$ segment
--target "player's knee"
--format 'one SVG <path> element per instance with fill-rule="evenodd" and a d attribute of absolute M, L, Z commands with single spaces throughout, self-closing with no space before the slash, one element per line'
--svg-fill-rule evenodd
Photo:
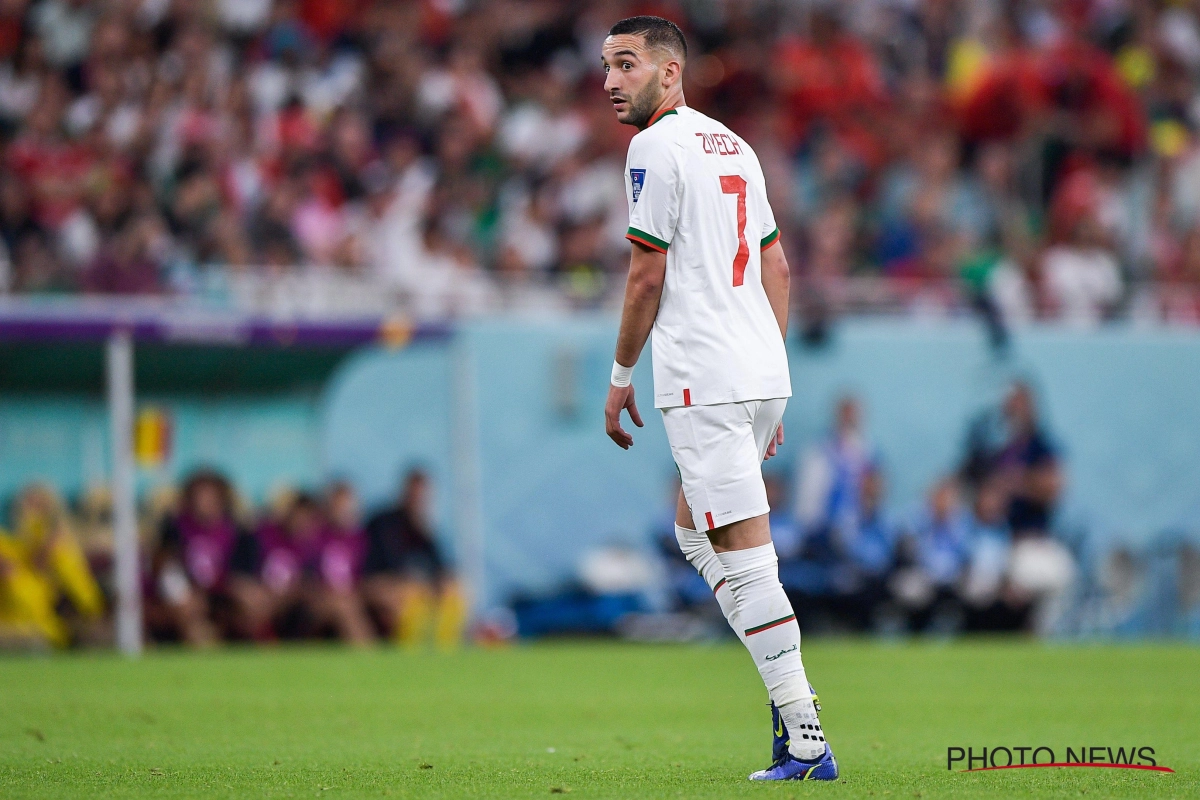
<path fill-rule="evenodd" d="M 710 530 L 707 534 L 715 549 L 723 552 L 745 550 L 771 544 L 770 528 L 767 515 L 764 514 L 735 522 Z"/>
<path fill-rule="evenodd" d="M 682 553 L 689 562 L 695 563 L 697 558 L 702 558 L 712 551 L 705 533 L 698 531 L 693 528 L 676 524 L 675 529 L 676 539 Z"/>

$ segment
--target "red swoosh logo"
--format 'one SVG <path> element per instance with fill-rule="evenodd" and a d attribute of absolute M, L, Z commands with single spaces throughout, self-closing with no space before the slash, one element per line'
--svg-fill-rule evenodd
<path fill-rule="evenodd" d="M 995 770 L 1027 768 L 1070 767 L 1116 768 L 1155 771 L 1169 773 L 1174 773 L 1173 769 L 1163 766 L 1157 766 L 1093 762 L 1073 763 L 1020 764 L 988 767 L 963 770 L 963 772 L 988 771 Z"/>

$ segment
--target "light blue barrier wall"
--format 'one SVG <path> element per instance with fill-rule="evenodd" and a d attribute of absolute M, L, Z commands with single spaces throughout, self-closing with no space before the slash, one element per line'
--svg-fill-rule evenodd
<path fill-rule="evenodd" d="M 635 445 L 623 452 L 604 433 L 603 410 L 611 367 L 615 329 L 610 319 L 518 325 L 500 322 L 472 326 L 466 333 L 470 356 L 476 366 L 482 514 L 488 590 L 493 599 L 507 598 L 514 591 L 549 592 L 574 575 L 579 556 L 589 548 L 614 543 L 641 545 L 645 540 L 649 520 L 663 508 L 674 469 L 659 415 L 654 411 L 648 358 L 636 370 L 634 380 L 647 428 L 634 431 Z"/>
<path fill-rule="evenodd" d="M 451 421 L 453 410 L 451 345 L 441 344 L 418 344 L 404 350 L 372 349 L 353 355 L 336 371 L 325 391 L 319 416 L 320 446 L 326 475 L 344 477 L 355 484 L 367 509 L 375 509 L 394 500 L 405 470 L 418 466 L 430 472 L 441 536 L 451 544 L 453 515 L 453 473 L 451 465 Z"/>
<path fill-rule="evenodd" d="M 1200 335 L 1193 331 L 1111 329 L 1091 333 L 1038 327 L 1018 334 L 1011 357 L 1001 362 L 991 356 L 977 327 L 966 322 L 922 325 L 862 321 L 841 326 L 828 350 L 792 352 L 794 396 L 787 422 L 808 441 L 827 423 L 833 398 L 847 388 L 865 397 L 870 430 L 886 460 L 894 505 L 915 503 L 934 478 L 958 463 L 968 420 L 985 406 L 997 403 L 1009 379 L 1017 375 L 1031 380 L 1040 392 L 1047 427 L 1065 452 L 1068 484 L 1061 517 L 1067 523 L 1085 525 L 1098 537 L 1140 543 L 1167 527 L 1200 524 L 1200 360 Z"/>
<path fill-rule="evenodd" d="M 174 442 L 168 462 L 152 470 L 138 470 L 139 490 L 175 480 L 197 465 L 212 465 L 224 470 L 247 497 L 258 502 L 279 485 L 313 486 L 323 473 L 318 434 L 318 392 L 290 392 L 270 395 L 139 396 L 139 405 L 156 405 L 167 410 L 172 421 Z M 30 480 L 47 480 L 69 497 L 106 480 L 109 466 L 108 421 L 105 405 L 99 397 L 18 395 L 0 397 L 0 499 L 9 497 Z"/>
<path fill-rule="evenodd" d="M 789 436 L 781 458 L 767 466 L 790 475 L 798 454 L 825 431 L 836 396 L 852 390 L 865 400 L 869 431 L 886 460 L 892 508 L 903 510 L 919 502 L 932 482 L 958 464 L 969 419 L 999 400 L 1012 377 L 1030 379 L 1043 395 L 1046 424 L 1063 449 L 1069 484 L 1060 518 L 1072 526 L 1085 526 L 1098 539 L 1142 543 L 1167 526 L 1200 524 L 1200 365 L 1200 335 L 1192 331 L 1114 329 L 1094 333 L 1037 327 L 1020 333 L 1008 358 L 996 360 L 976 323 L 859 321 L 841 324 L 827 348 L 816 350 L 792 348 L 794 394 L 785 418 Z M 650 374 L 644 362 L 634 377 L 647 423 L 630 452 L 622 452 L 603 435 L 602 410 L 615 332 L 610 320 L 561 324 L 484 323 L 468 330 L 478 377 L 487 573 L 493 598 L 518 590 L 544 591 L 570 578 L 579 555 L 588 547 L 612 541 L 643 542 L 649 524 L 665 507 L 664 489 L 673 471 L 659 415 L 650 409 Z"/>
<path fill-rule="evenodd" d="M 98 400 L 63 396 L 17 396 L 0 396 L 0 498 L 7 498 L 30 480 L 49 480 L 69 494 L 74 494 L 84 487 L 104 480 L 107 474 L 108 440 L 104 407 Z"/>
<path fill-rule="evenodd" d="M 604 436 L 602 414 L 616 324 L 607 318 L 547 322 L 482 321 L 465 327 L 454 343 L 418 345 L 402 351 L 369 350 L 346 359 L 321 394 L 155 398 L 173 412 L 177 437 L 173 459 L 158 473 L 141 475 L 143 487 L 205 461 L 226 468 L 249 496 L 260 499 L 278 482 L 313 485 L 331 474 L 350 477 L 371 506 L 388 500 L 404 467 L 419 463 L 431 470 L 436 480 L 439 528 L 448 541 L 461 537 L 466 503 L 455 445 L 465 435 L 480 479 L 478 499 L 490 602 L 520 591 L 549 591 L 571 578 L 581 552 L 606 542 L 643 543 L 650 522 L 664 510 L 672 466 L 659 415 L 652 410 L 648 358 L 634 375 L 648 427 L 635 433 L 636 447 L 624 453 Z M 1031 378 L 1043 394 L 1048 425 L 1065 452 L 1069 483 L 1063 518 L 1086 525 L 1098 539 L 1143 542 L 1167 526 L 1200 526 L 1200 334 L 1190 331 L 1112 329 L 1092 333 L 1038 328 L 1019 333 L 1010 359 L 996 362 L 974 322 L 851 321 L 841 324 L 826 349 L 791 351 L 795 394 L 786 415 L 788 442 L 771 470 L 790 472 L 798 453 L 825 430 L 833 401 L 842 391 L 855 391 L 865 399 L 869 431 L 885 457 L 893 508 L 914 504 L 936 477 L 957 464 L 968 419 L 998 397 L 1013 374 Z M 48 478 L 70 493 L 107 473 L 106 419 L 99 399 L 0 397 L 0 497 L 34 477 Z"/>

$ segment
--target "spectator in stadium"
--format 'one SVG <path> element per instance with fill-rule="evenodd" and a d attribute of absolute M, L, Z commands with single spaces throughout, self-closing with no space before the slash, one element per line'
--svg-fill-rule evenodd
<path fill-rule="evenodd" d="M 311 495 L 300 492 L 279 499 L 283 507 L 277 517 L 269 517 L 260 524 L 256 534 L 260 554 L 258 576 L 259 580 L 247 594 L 248 601 L 242 611 L 247 617 L 247 628 L 265 633 L 269 639 L 278 635 L 297 636 L 307 633 L 316 621 L 312 606 L 313 582 L 317 575 L 325 533 L 325 522 L 319 502 Z"/>
<path fill-rule="evenodd" d="M 47 0 L 32 7 L 30 19 L 33 28 L 43 42 L 48 61 L 56 67 L 65 69 L 71 74 L 80 69 L 89 52 L 91 36 L 97 12 L 93 4 L 84 0 Z"/>
<path fill-rule="evenodd" d="M 1057 449 L 1041 423 L 1032 386 L 1018 381 L 1011 387 L 1004 404 L 1004 414 L 1009 430 L 1008 439 L 996 457 L 996 471 L 1009 487 L 1009 523 L 1015 535 L 1043 535 L 1049 532 L 1054 510 L 1063 489 L 1063 477 Z"/>
<path fill-rule="evenodd" d="M 260 591 L 256 576 L 258 569 L 258 547 L 256 539 L 245 531 L 235 518 L 233 490 L 222 474 L 204 468 L 191 474 L 184 483 L 177 513 L 164 519 L 160 530 L 158 546 L 153 558 L 154 591 L 147 612 L 152 627 L 175 636 L 194 646 L 210 646 L 218 640 L 220 631 L 213 618 L 218 606 L 233 606 L 233 624 L 243 636 L 262 636 L 256 613 Z"/>
<path fill-rule="evenodd" d="M 1042 278 L 1049 302 L 1061 318 L 1078 325 L 1094 325 L 1112 316 L 1124 290 L 1118 262 L 1105 241 L 1097 220 L 1092 214 L 1084 213 L 1071 225 L 1069 239 L 1047 249 L 1042 257 Z"/>
<path fill-rule="evenodd" d="M 832 627 L 862 631 L 874 628 L 880 607 L 887 599 L 886 585 L 893 564 L 897 533 L 883 507 L 884 485 L 882 473 L 876 463 L 870 463 L 858 477 L 855 503 L 845 506 L 822 527 L 809 528 L 804 538 L 791 533 L 786 516 L 781 522 L 780 579 L 799 614 L 813 627 Z M 774 540 L 777 527 L 772 513 L 772 536 Z"/>
<path fill-rule="evenodd" d="M 1003 436 L 997 445 L 990 445 L 982 431 L 986 420 L 981 420 L 970 438 L 970 449 L 961 472 L 981 493 L 984 486 L 993 484 L 1004 498 L 1007 526 L 1013 537 L 1005 600 L 1012 606 L 1029 608 L 1028 623 L 1035 631 L 1044 633 L 1055 629 L 1061 620 L 1069 590 L 1074 582 L 1077 570 L 1074 557 L 1064 544 L 1051 536 L 1054 514 L 1062 492 L 1065 479 L 1058 449 L 1041 421 L 1034 392 L 1029 384 L 1019 381 L 1011 385 L 1002 405 Z"/>
<path fill-rule="evenodd" d="M 112 525 L 112 498 L 110 488 L 104 484 L 94 484 L 81 492 L 76 501 L 74 518 L 77 528 L 78 539 L 93 573 L 102 584 L 102 591 L 109 596 L 114 595 L 113 576 L 114 539 Z M 149 554 L 149 545 L 156 541 L 157 533 L 163 517 L 175 504 L 176 491 L 172 487 L 164 487 L 150 495 L 157 503 L 144 503 L 139 515 L 138 534 L 140 548 L 144 554 Z"/>
<path fill-rule="evenodd" d="M 837 138 L 860 162 L 876 167 L 884 157 L 884 145 L 876 124 L 889 103 L 875 55 L 844 26 L 845 11 L 836 4 L 822 4 L 811 8 L 808 36 L 786 35 L 780 38 L 771 65 L 779 71 L 774 79 L 790 112 L 789 125 L 794 142 L 801 143 L 821 124 L 827 125 Z"/>
<path fill-rule="evenodd" d="M 0 185 L 0 221 L 9 267 L 0 258 L 0 286 L 21 292 L 204 293 L 208 275 L 280 279 L 298 267 L 369 283 L 357 296 L 405 305 L 418 316 L 449 316 L 503 307 L 596 305 L 620 282 L 622 131 L 594 113 L 605 105 L 580 57 L 606 11 L 603 3 L 547 3 L 515 16 L 504 3 L 295 3 L 138 3 L 136 13 L 80 0 L 42 0 L 0 9 L 0 136 L 13 186 Z M 978 303 L 991 297 L 1003 320 L 1039 312 L 1093 323 L 1113 315 L 1127 279 L 1192 274 L 1183 246 L 1196 217 L 1194 125 L 1188 108 L 1196 91 L 1196 9 L 1175 3 L 1159 6 L 1054 4 L 1003 10 L 923 0 L 911 3 L 802 4 L 778 14 L 769 3 L 742 3 L 714 15 L 685 3 L 675 16 L 699 36 L 691 70 L 698 107 L 745 129 L 781 180 L 774 200 L 781 225 L 804 245 L 797 267 L 821 319 L 853 304 Z M 1087 182 L 1100 241 L 1057 208 Z M 1172 302 L 1155 304 L 1157 286 L 1145 306 L 1198 319 L 1194 286 L 1172 288 Z M 974 275 L 962 293 L 953 275 L 964 264 Z M 391 144 L 404 138 L 407 164 L 394 161 Z M 1147 224 L 1152 198 L 1162 198 L 1152 233 Z M 896 282 L 857 281 L 881 274 L 906 276 Z"/>
<path fill-rule="evenodd" d="M 1033 608 L 1031 625 L 1038 633 L 1049 633 L 1060 623 L 1070 586 L 1074 583 L 1076 572 L 1075 559 L 1065 545 L 1051 536 L 1054 514 L 1063 490 L 1064 476 L 1058 449 L 1040 421 L 1037 404 L 1032 388 L 1028 384 L 1017 382 L 1011 389 L 1004 405 L 1004 412 L 1009 428 L 1008 440 L 995 458 L 995 476 L 1008 490 L 1008 523 L 1014 539 L 1010 580 L 1012 591 L 1028 599 Z"/>
<path fill-rule="evenodd" d="M 372 643 L 374 635 L 359 589 L 367 542 L 360 515 L 358 498 L 352 486 L 344 481 L 335 481 L 327 489 L 325 495 L 325 514 L 326 526 L 317 561 L 317 574 L 310 591 L 310 598 L 318 624 L 331 627 L 342 640 L 359 647 Z"/>
<path fill-rule="evenodd" d="M 1015 630 L 1021 628 L 1028 615 L 1029 606 L 1025 599 L 1017 596 L 1009 590 L 1009 573 L 1012 549 L 1012 540 L 1007 519 L 1007 495 L 999 479 L 984 480 L 975 493 L 970 523 L 970 561 L 962 589 L 962 595 L 966 608 L 966 630 Z"/>
<path fill-rule="evenodd" d="M 432 633 L 434 642 L 441 647 L 452 647 L 460 641 L 466 613 L 465 597 L 437 543 L 430 522 L 431 491 L 429 475 L 416 467 L 405 476 L 397 505 L 375 515 L 366 524 L 367 552 L 365 559 L 363 591 L 367 603 L 399 643 L 410 645 L 424 641 Z"/>
<path fill-rule="evenodd" d="M 862 413 L 860 401 L 854 395 L 845 395 L 837 401 L 833 429 L 822 442 L 806 451 L 801 458 L 796 495 L 796 518 L 806 541 L 815 538 L 828 539 L 833 528 L 843 518 L 857 518 L 860 514 L 860 494 L 864 476 L 876 466 L 877 456 L 873 447 L 862 432 Z"/>
<path fill-rule="evenodd" d="M 17 256 L 22 240 L 29 236 L 36 236 L 38 229 L 30 215 L 30 198 L 24 183 L 15 175 L 10 172 L 0 172 L 0 245 L 2 249 L 0 256 L 3 265 L 0 269 L 0 293 L 9 291 L 17 287 L 18 279 L 18 269 Z"/>
<path fill-rule="evenodd" d="M 781 474 L 769 474 L 764 476 L 764 483 L 770 511 L 769 518 L 773 541 L 780 559 L 788 559 L 798 554 L 803 542 L 803 538 L 799 523 L 796 521 L 792 505 L 788 502 L 786 482 Z"/>
<path fill-rule="evenodd" d="M 153 217 L 147 216 L 129 221 L 110 244 L 102 246 L 99 253 L 86 267 L 82 282 L 85 290 L 91 293 L 132 295 L 158 293 L 162 291 L 159 268 L 153 257 L 156 242 L 162 238 L 159 222 Z"/>
<path fill-rule="evenodd" d="M 950 275 L 962 256 L 981 240 L 986 225 L 984 200 L 979 189 L 960 169 L 960 149 L 956 133 L 934 127 L 914 142 L 914 151 L 909 158 L 896 164 L 885 177 L 879 204 L 882 226 L 880 248 L 880 263 L 889 274 L 933 277 Z"/>
<path fill-rule="evenodd" d="M 896 573 L 891 582 L 891 590 L 906 615 L 909 629 L 945 634 L 955 632 L 961 627 L 963 616 L 958 592 L 970 557 L 970 516 L 962 506 L 960 486 L 956 478 L 947 477 L 938 481 L 930 490 L 927 502 L 910 522 L 900 543 L 900 563 L 905 567 Z"/>
<path fill-rule="evenodd" d="M 0 530 L 0 644 L 49 644 L 60 649 L 89 634 L 94 641 L 102 624 L 105 601 L 69 522 L 65 508 L 54 491 L 44 484 L 33 484 L 22 490 L 14 501 L 12 534 Z"/>
<path fill-rule="evenodd" d="M 884 508 L 885 484 L 882 470 L 876 464 L 862 476 L 857 514 L 844 517 L 835 525 L 833 539 L 838 561 L 833 582 L 837 597 L 835 607 L 855 630 L 866 631 L 878 627 L 880 609 L 888 599 L 887 582 L 894 566 L 898 531 Z"/>

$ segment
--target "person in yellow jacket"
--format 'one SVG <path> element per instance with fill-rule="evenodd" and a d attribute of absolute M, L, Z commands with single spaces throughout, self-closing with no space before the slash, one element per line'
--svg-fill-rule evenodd
<path fill-rule="evenodd" d="M 20 493 L 14 505 L 13 532 L 0 530 L 0 641 L 7 639 L 30 643 L 45 642 L 57 647 L 66 647 L 71 641 L 71 628 L 58 612 L 60 600 L 65 598 L 84 620 L 99 621 L 104 613 L 104 599 L 76 537 L 70 527 L 62 503 L 50 487 L 34 483 Z"/>

